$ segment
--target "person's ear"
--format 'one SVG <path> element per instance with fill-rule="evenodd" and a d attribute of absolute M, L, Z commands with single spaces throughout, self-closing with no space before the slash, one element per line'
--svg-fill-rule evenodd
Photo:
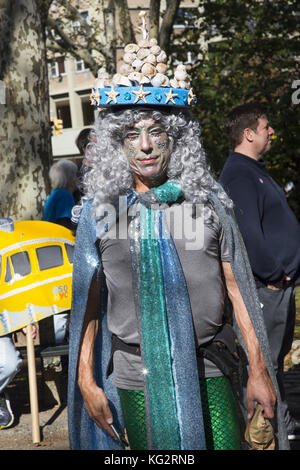
<path fill-rule="evenodd" d="M 253 140 L 253 136 L 254 132 L 253 129 L 249 128 L 245 128 L 243 132 L 244 139 L 245 138 L 248 142 L 252 142 Z"/>

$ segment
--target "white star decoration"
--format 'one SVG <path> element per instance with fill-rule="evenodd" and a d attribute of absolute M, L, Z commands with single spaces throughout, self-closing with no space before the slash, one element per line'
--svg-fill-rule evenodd
<path fill-rule="evenodd" d="M 100 96 L 98 88 L 96 91 L 96 94 L 94 90 L 93 90 L 90 96 L 90 99 L 91 105 L 95 105 L 99 106 L 100 104 Z"/>
<path fill-rule="evenodd" d="M 175 94 L 171 91 L 173 90 L 171 88 L 168 93 L 165 93 L 167 99 L 166 100 L 166 104 L 170 101 L 174 104 L 175 104 L 174 99 L 179 94 Z"/>
<path fill-rule="evenodd" d="M 149 92 L 144 92 L 143 87 L 142 85 L 141 85 L 139 90 L 137 91 L 132 90 L 132 93 L 136 94 L 136 97 L 134 103 L 136 103 L 140 100 L 143 100 L 145 104 L 146 103 L 147 103 L 145 96 L 151 93 Z"/>
<path fill-rule="evenodd" d="M 194 93 L 192 88 L 191 88 L 188 94 L 188 104 L 190 105 L 193 101 L 196 96 Z"/>
<path fill-rule="evenodd" d="M 110 92 L 105 92 L 105 93 L 108 97 L 106 104 L 107 104 L 111 101 L 113 101 L 115 103 L 117 102 L 116 98 L 119 94 L 119 93 L 115 91 L 113 85 Z"/>

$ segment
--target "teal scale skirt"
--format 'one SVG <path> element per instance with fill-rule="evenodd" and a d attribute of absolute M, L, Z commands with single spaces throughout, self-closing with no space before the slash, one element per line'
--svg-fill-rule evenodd
<path fill-rule="evenodd" d="M 239 450 L 241 441 L 239 424 L 235 401 L 230 383 L 226 377 L 216 377 L 214 378 L 200 378 L 200 385 L 203 415 L 207 450 Z M 144 402 L 144 391 L 139 391 L 118 389 L 129 442 L 131 450 L 147 450 L 147 443 L 145 413 Z"/>

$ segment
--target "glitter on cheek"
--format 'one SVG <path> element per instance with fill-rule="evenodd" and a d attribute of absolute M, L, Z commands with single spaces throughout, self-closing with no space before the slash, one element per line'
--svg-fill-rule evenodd
<path fill-rule="evenodd" d="M 168 142 L 166 139 L 165 141 L 159 142 L 157 142 L 157 147 L 158 147 L 160 151 L 165 152 L 168 148 Z"/>
<path fill-rule="evenodd" d="M 135 147 L 131 144 L 129 144 L 124 146 L 124 151 L 130 166 L 135 167 L 136 167 L 136 151 Z"/>
<path fill-rule="evenodd" d="M 125 149 L 127 157 L 129 160 L 133 159 L 135 156 L 136 151 L 133 145 L 128 145 Z"/>

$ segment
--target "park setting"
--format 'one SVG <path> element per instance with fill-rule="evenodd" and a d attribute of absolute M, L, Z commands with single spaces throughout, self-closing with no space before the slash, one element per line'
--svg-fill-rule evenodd
<path fill-rule="evenodd" d="M 0 273 L 0 450 L 163 450 L 263 449 L 300 450 L 300 197 L 299 174 L 300 148 L 300 49 L 299 32 L 300 4 L 295 0 L 69 0 L 4 0 L 0 7 L 0 114 L 1 118 Z M 247 385 L 250 389 L 247 405 L 238 412 L 240 423 L 246 408 L 266 400 L 265 433 L 257 443 L 246 437 L 243 427 L 255 422 L 249 418 L 243 426 L 222 421 L 209 400 L 219 400 L 219 406 L 231 415 L 227 386 L 219 385 L 225 376 L 231 384 L 235 400 L 242 403 Z M 176 240 L 176 209 L 191 204 L 193 224 L 199 216 L 202 245 L 193 251 L 186 239 Z M 102 388 L 115 421 L 96 415 L 93 401 Z M 220 350 L 233 351 L 239 362 L 230 368 Z M 218 335 L 230 323 L 234 347 Z M 136 394 L 134 406 L 141 406 L 136 416 L 130 401 L 130 391 Z M 130 214 L 125 226 L 126 237 L 120 232 L 124 213 Z M 232 379 L 230 374 L 238 374 L 245 391 Z M 269 420 L 275 416 L 268 443 Z M 274 383 L 275 405 L 269 381 Z M 186 213 L 179 221 L 187 227 Z M 140 410 L 146 418 L 138 423 Z M 262 378 L 255 372 L 263 368 Z"/>

